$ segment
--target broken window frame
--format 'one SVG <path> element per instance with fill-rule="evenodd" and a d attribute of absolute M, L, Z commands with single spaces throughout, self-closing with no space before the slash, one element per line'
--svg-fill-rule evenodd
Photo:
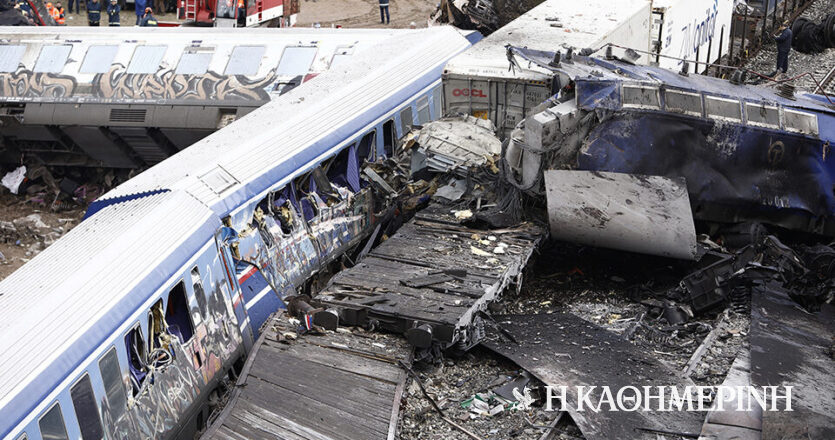
<path fill-rule="evenodd" d="M 310 171 L 309 171 L 294 179 L 295 196 L 298 203 L 299 217 L 306 223 L 312 222 L 319 217 L 320 213 L 317 205 L 314 201 L 309 199 L 309 192 L 301 188 L 309 188 L 309 184 L 311 177 L 311 173 Z M 313 210 L 313 215 L 308 219 L 304 212 L 302 204 L 302 200 L 307 200 Z"/>
<path fill-rule="evenodd" d="M 746 124 L 750 125 L 775 129 L 780 129 L 780 109 L 778 105 L 768 105 L 764 102 L 747 101 L 743 101 L 743 105 L 745 109 Z M 751 120 L 751 114 L 754 112 L 760 112 L 761 109 L 765 109 L 776 113 L 776 121 L 773 123 Z"/>
<path fill-rule="evenodd" d="M 192 289 L 201 314 L 204 319 L 208 316 L 208 302 L 203 285 L 202 278 L 198 267 L 196 264 L 189 272 L 191 277 Z"/>
<path fill-rule="evenodd" d="M 740 99 L 736 98 L 731 98 L 714 95 L 704 94 L 704 111 L 707 118 L 741 123 L 743 119 L 742 107 Z M 735 104 L 737 112 L 735 116 L 728 116 L 717 112 L 711 113 L 710 102 L 729 104 Z"/>
<path fill-rule="evenodd" d="M 383 123 L 382 128 L 383 153 L 388 159 L 394 156 L 397 140 L 395 121 L 393 117 Z M 387 145 L 386 141 L 390 141 L 391 145 Z M 388 149 L 385 147 L 391 147 Z M 387 135 L 387 131 L 389 132 Z"/>
<path fill-rule="evenodd" d="M 624 108 L 635 108 L 646 109 L 661 110 L 660 90 L 659 87 L 642 84 L 629 84 L 623 83 L 621 86 L 621 103 Z M 638 90 L 642 94 L 639 96 L 644 96 L 644 94 L 651 94 L 654 99 L 654 103 L 638 102 L 627 102 L 627 90 Z"/>
<path fill-rule="evenodd" d="M 60 403 L 56 401 L 47 409 L 46 409 L 38 419 L 38 428 L 42 438 L 46 439 L 46 438 L 58 440 L 69 440 L 69 435 L 68 435 L 66 422 L 64 418 Z M 53 432 L 44 429 L 43 423 L 46 418 L 53 413 L 53 410 L 57 410 L 58 419 L 48 421 L 51 423 L 60 421 L 60 426 L 53 426 L 49 428 L 58 429 L 54 432 L 57 436 L 50 435 L 48 438 L 45 434 L 45 431 L 53 434 Z"/>
<path fill-rule="evenodd" d="M 290 199 L 285 200 L 283 205 L 277 207 L 275 206 L 276 194 L 283 197 L 282 192 L 286 191 L 287 184 L 285 186 L 277 190 L 270 192 L 268 196 L 268 215 L 271 216 L 278 226 L 279 232 L 282 239 L 290 237 L 295 231 L 298 223 L 298 214 L 296 209 Z M 290 226 L 289 231 L 284 231 L 284 223 L 281 222 L 281 214 L 279 208 L 286 207 L 292 218 L 292 223 Z"/>
<path fill-rule="evenodd" d="M 783 126 L 786 131 L 816 136 L 819 135 L 819 123 L 817 115 L 807 112 L 791 108 L 782 107 L 781 116 L 781 121 Z M 810 130 L 805 130 L 795 125 L 789 121 L 788 115 L 796 115 L 795 120 L 799 120 L 799 118 L 806 118 L 811 121 L 814 123 L 810 125 Z"/>
<path fill-rule="evenodd" d="M 148 375 L 147 367 L 146 352 L 147 348 L 140 322 L 137 321 L 124 335 L 124 341 L 126 346 L 128 366 L 128 373 L 131 385 L 132 395 L 134 397 L 138 395 Z M 141 379 L 135 379 L 131 370 L 133 368 L 145 373 Z M 132 350 L 133 346 L 134 347 L 143 351 L 135 353 L 137 362 L 134 362 L 134 354 Z M 129 340 L 132 334 L 140 339 L 139 341 Z M 138 363 L 138 365 L 133 364 Z"/>
<path fill-rule="evenodd" d="M 70 395 L 77 422 L 81 433 L 81 438 L 85 440 L 101 440 L 104 435 L 102 421 L 99 413 L 97 401 L 89 373 L 85 372 L 70 388 Z"/>
<path fill-rule="evenodd" d="M 355 142 L 357 150 L 356 151 L 357 157 L 360 162 L 360 166 L 367 161 L 368 162 L 372 162 L 376 159 L 377 133 L 377 129 L 375 128 L 363 134 L 357 142 Z M 367 139 L 368 141 L 368 148 L 369 150 L 364 156 L 361 151 Z"/>
<path fill-rule="evenodd" d="M 192 341 L 195 335 L 195 326 L 191 316 L 190 304 L 188 292 L 185 283 L 184 279 L 180 279 L 168 292 L 166 297 L 167 299 L 165 306 L 163 323 L 165 324 L 165 332 L 172 336 L 177 338 L 181 345 L 187 345 Z M 184 309 L 181 313 L 186 320 L 182 323 L 188 326 L 188 337 L 185 337 L 184 330 L 178 326 L 177 329 L 180 333 L 179 335 L 171 332 L 171 326 L 179 324 L 171 324 L 170 322 L 173 315 L 169 315 L 172 305 L 172 300 L 181 292 Z"/>

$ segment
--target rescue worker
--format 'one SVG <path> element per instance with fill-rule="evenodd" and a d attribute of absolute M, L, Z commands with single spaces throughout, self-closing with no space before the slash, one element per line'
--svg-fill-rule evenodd
<path fill-rule="evenodd" d="M 781 71 L 785 74 L 788 69 L 788 59 L 791 48 L 792 36 L 792 32 L 790 28 L 784 25 L 778 29 L 778 34 L 774 37 L 777 44 L 777 57 L 776 70 L 769 76 L 774 77 Z"/>
<path fill-rule="evenodd" d="M 234 18 L 235 12 L 235 0 L 222 0 L 218 2 L 218 11 L 217 16 L 220 18 Z"/>
<path fill-rule="evenodd" d="M 389 24 L 390 19 L 389 12 L 389 0 L 379 0 L 379 4 L 381 17 L 381 24 Z"/>
<path fill-rule="evenodd" d="M 30 21 L 24 16 L 22 11 L 16 8 L 14 3 L 10 0 L 0 0 L 0 25 L 5 26 L 24 26 L 31 25 Z"/>
<path fill-rule="evenodd" d="M 98 27 L 100 25 L 101 13 L 101 5 L 98 0 L 89 0 L 86 5 L 89 26 L 94 26 Z"/>
<path fill-rule="evenodd" d="M 52 9 L 51 13 L 52 17 L 56 23 L 56 24 L 61 25 L 65 25 L 65 14 L 64 9 L 60 1 L 57 1 Z"/>
<path fill-rule="evenodd" d="M 141 20 L 140 25 L 142 27 L 154 27 L 158 25 L 157 19 L 153 15 L 153 11 L 151 7 L 146 7 L 145 12 Z"/>
<path fill-rule="evenodd" d="M 107 7 L 107 11 L 109 22 L 109 26 L 120 26 L 120 16 L 121 8 L 118 4 L 117 0 L 111 0 L 109 5 Z"/>
<path fill-rule="evenodd" d="M 32 11 L 31 6 L 27 0 L 17 0 L 16 5 L 16 6 L 20 11 L 24 13 L 24 16 L 29 17 L 33 16 L 32 15 Z"/>
<path fill-rule="evenodd" d="M 156 12 L 160 15 L 164 15 L 166 11 L 164 0 L 153 0 L 152 6 Z"/>
<path fill-rule="evenodd" d="M 147 0 L 135 0 L 136 25 L 140 25 L 145 10 L 147 6 Z"/>
<path fill-rule="evenodd" d="M 237 19 L 238 27 L 245 27 L 246 23 L 246 4 L 244 0 L 238 0 L 237 5 Z"/>
<path fill-rule="evenodd" d="M 72 14 L 73 7 L 75 4 L 76 14 L 80 14 L 80 8 L 81 0 L 68 0 L 68 12 Z"/>

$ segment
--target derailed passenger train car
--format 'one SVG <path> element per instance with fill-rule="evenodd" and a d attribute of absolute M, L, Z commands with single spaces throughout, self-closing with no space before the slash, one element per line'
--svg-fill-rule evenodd
<path fill-rule="evenodd" d="M 513 47 L 515 55 L 558 73 L 561 92 L 539 108 L 538 112 L 525 121 L 524 132 L 518 129 L 507 155 L 515 173 L 511 180 L 523 189 L 536 191 L 541 189 L 542 170 L 556 168 L 685 178 L 694 219 L 719 223 L 760 222 L 811 233 L 835 237 L 835 157 L 830 150 L 835 138 L 835 97 L 796 92 L 790 87 L 773 88 L 747 85 L 738 80 L 731 81 L 651 67 L 637 66 L 621 61 L 582 57 L 555 57 L 555 53 Z"/>
<path fill-rule="evenodd" d="M 363 162 L 391 155 L 395 140 L 411 126 L 439 117 L 440 75 L 445 61 L 477 39 L 477 34 L 463 34 L 449 27 L 404 34 L 357 57 L 351 68 L 333 69 L 312 81 L 309 88 L 288 93 L 111 191 L 89 208 L 87 219 L 0 284 L 0 411 L 0 434 L 7 439 L 189 438 L 204 426 L 219 378 L 240 364 L 266 318 L 279 307 L 284 296 L 298 289 L 331 260 L 367 235 L 385 206 L 377 204 L 359 171 Z"/>

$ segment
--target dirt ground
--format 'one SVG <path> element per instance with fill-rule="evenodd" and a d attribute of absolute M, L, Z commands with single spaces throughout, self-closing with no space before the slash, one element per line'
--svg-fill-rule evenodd
<path fill-rule="evenodd" d="M 415 23 L 416 27 L 427 27 L 427 22 L 431 13 L 435 11 L 437 4 L 437 0 L 390 0 L 390 25 L 382 25 L 380 20 L 379 0 L 302 0 L 298 18 L 297 27 L 311 26 L 318 21 L 322 27 L 329 27 L 339 25 L 346 28 L 380 28 L 384 27 L 401 28 L 408 28 L 411 22 Z"/>
<path fill-rule="evenodd" d="M 296 27 L 309 27 L 318 22 L 323 27 L 329 27 L 339 25 L 346 28 L 380 28 L 384 27 L 401 28 L 408 28 L 413 21 L 417 27 L 427 27 L 427 22 L 431 13 L 435 11 L 437 4 L 437 0 L 390 0 L 390 25 L 384 25 L 380 23 L 379 0 L 301 0 L 300 10 Z M 88 26 L 87 17 L 83 5 L 79 14 L 66 12 L 66 22 L 68 26 Z M 136 17 L 133 5 L 129 4 L 120 14 L 122 26 L 131 26 L 135 24 Z M 160 21 L 177 21 L 175 13 L 155 14 Z M 67 11 L 67 5 L 65 1 L 64 6 Z M 101 25 L 106 26 L 104 20 Z"/>

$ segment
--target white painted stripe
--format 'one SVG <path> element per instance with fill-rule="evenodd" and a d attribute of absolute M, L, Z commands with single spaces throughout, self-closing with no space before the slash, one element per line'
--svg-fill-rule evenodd
<path fill-rule="evenodd" d="M 246 310 L 248 311 L 269 292 L 273 289 L 268 285 L 261 291 L 248 302 L 245 305 Z"/>

